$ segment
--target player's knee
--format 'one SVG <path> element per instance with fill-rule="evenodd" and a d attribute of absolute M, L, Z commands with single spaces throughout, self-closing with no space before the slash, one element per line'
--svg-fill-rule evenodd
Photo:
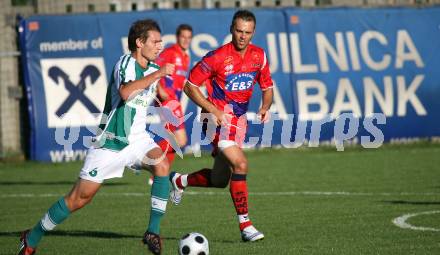
<path fill-rule="evenodd" d="M 239 161 L 233 166 L 234 173 L 242 174 L 246 174 L 248 170 L 248 165 L 247 160 L 244 159 Z"/>
<path fill-rule="evenodd" d="M 161 161 L 154 166 L 154 175 L 159 176 L 167 176 L 169 173 L 169 163 L 167 159 L 165 157 L 165 159 Z"/>

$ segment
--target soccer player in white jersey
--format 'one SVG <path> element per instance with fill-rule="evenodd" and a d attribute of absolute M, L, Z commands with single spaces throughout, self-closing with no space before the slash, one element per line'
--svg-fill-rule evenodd
<path fill-rule="evenodd" d="M 174 65 L 166 64 L 159 68 L 153 61 L 157 56 L 162 48 L 161 31 L 157 23 L 149 19 L 137 21 L 131 25 L 128 37 L 128 45 L 131 53 L 121 57 L 114 67 L 107 91 L 102 123 L 100 127 L 93 146 L 89 150 L 83 167 L 80 172 L 78 180 L 69 193 L 54 203 L 32 229 L 23 232 L 21 239 L 20 255 L 30 255 L 35 253 L 38 244 L 45 233 L 52 230 L 66 219 L 72 213 L 80 209 L 90 202 L 106 179 L 122 177 L 125 166 L 141 162 L 149 166 L 154 176 L 154 180 L 151 191 L 151 207 L 149 224 L 143 238 L 143 242 L 153 254 L 161 254 L 161 240 L 159 234 L 161 219 L 165 212 L 169 193 L 169 165 L 167 159 L 162 157 L 163 153 L 146 131 L 147 108 L 155 98 L 157 84 L 159 79 L 174 72 Z"/>

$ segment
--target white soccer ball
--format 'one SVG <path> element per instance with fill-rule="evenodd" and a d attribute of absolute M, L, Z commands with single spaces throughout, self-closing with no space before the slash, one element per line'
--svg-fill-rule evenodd
<path fill-rule="evenodd" d="M 207 238 L 203 235 L 199 233 L 192 232 L 185 235 L 180 239 L 179 244 L 179 255 L 209 255 L 209 246 Z"/>

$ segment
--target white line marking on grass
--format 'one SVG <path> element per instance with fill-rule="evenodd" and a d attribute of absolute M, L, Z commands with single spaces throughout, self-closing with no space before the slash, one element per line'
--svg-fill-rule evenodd
<path fill-rule="evenodd" d="M 335 192 L 309 191 L 290 191 L 286 192 L 248 192 L 252 196 L 331 196 L 335 197 L 342 196 L 404 196 L 440 196 L 440 193 L 410 193 L 406 192 L 398 193 L 375 193 L 353 192 L 342 192 L 344 191 Z M 56 197 L 63 196 L 63 194 L 47 193 L 40 194 L 30 193 L 15 193 L 11 194 L 0 194 L 0 198 L 32 197 Z M 186 191 L 184 195 L 203 196 L 209 196 L 230 195 L 230 192 L 210 192 Z M 100 192 L 96 195 L 101 196 L 120 196 L 133 197 L 144 196 L 149 195 L 149 192 L 141 193 L 112 193 Z"/>
<path fill-rule="evenodd" d="M 440 229 L 433 228 L 429 227 L 420 227 L 412 225 L 406 222 L 409 218 L 418 216 L 423 215 L 428 215 L 440 213 L 440 211 L 428 211 L 424 212 L 410 214 L 406 214 L 402 216 L 396 218 L 391 222 L 397 226 L 404 229 L 409 229 L 421 231 L 432 231 L 439 232 L 440 230 Z"/>

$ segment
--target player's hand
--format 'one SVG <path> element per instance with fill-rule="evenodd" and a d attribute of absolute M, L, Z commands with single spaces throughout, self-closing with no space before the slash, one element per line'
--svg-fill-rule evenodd
<path fill-rule="evenodd" d="M 257 114 L 258 119 L 263 123 L 265 123 L 269 121 L 270 119 L 270 112 L 268 110 L 264 109 L 260 109 L 258 113 Z"/>
<path fill-rule="evenodd" d="M 161 75 L 161 77 L 164 77 L 165 76 L 174 74 L 175 69 L 175 65 L 170 63 L 167 63 L 165 64 L 161 67 L 159 71 Z"/>
<path fill-rule="evenodd" d="M 215 118 L 214 121 L 215 121 L 217 126 L 225 126 L 231 122 L 232 115 L 231 117 L 231 115 L 219 110 L 216 110 L 213 114 Z"/>

